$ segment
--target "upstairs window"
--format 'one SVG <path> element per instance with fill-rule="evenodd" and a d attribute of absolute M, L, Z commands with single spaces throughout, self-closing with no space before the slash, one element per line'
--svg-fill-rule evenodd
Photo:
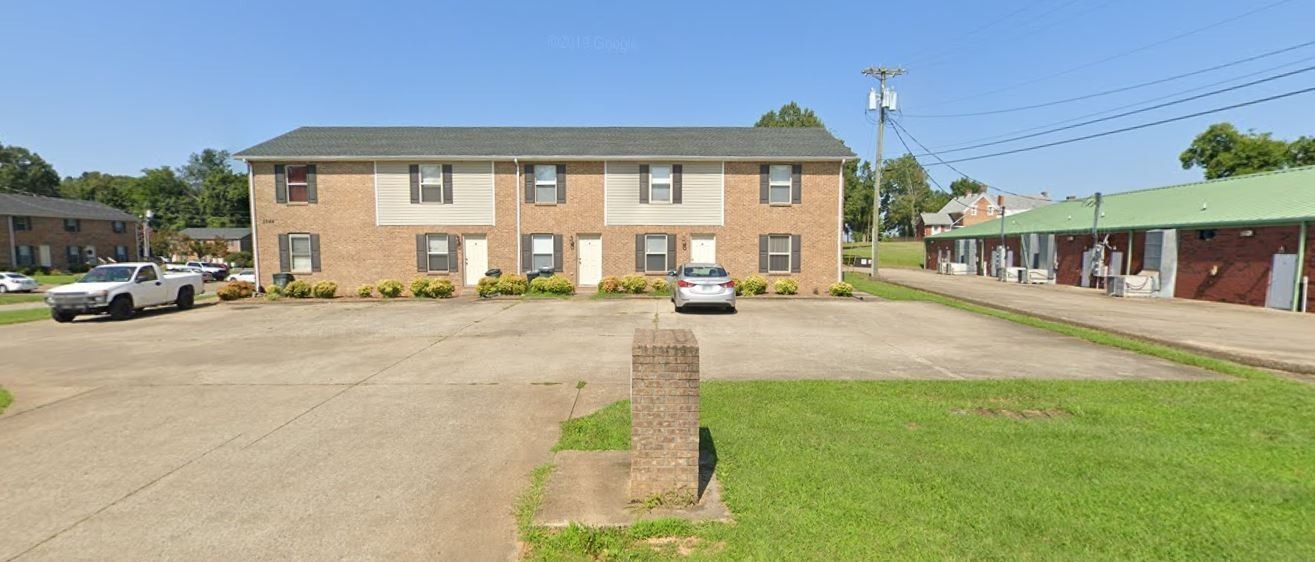
<path fill-rule="evenodd" d="M 124 233 L 126 230 L 126 223 L 123 221 L 112 221 L 112 228 L 114 233 Z"/>
<path fill-rule="evenodd" d="M 16 231 L 27 231 L 31 230 L 31 218 L 24 216 L 13 216 L 13 229 Z"/>
<path fill-rule="evenodd" d="M 994 216 L 996 207 L 994 206 L 988 206 L 987 209 L 987 215 L 990 216 Z"/>
<path fill-rule="evenodd" d="M 419 165 L 420 197 L 421 203 L 443 203 L 443 177 L 441 165 Z"/>
<path fill-rule="evenodd" d="M 63 223 L 64 227 L 64 231 L 69 232 L 80 232 L 81 228 L 80 219 L 64 219 Z"/>
<path fill-rule="evenodd" d="M 288 202 L 295 202 L 304 203 L 308 202 L 308 183 L 307 166 L 303 165 L 289 165 L 285 167 L 288 198 Z"/>
<path fill-rule="evenodd" d="M 790 204 L 792 200 L 792 185 L 793 171 L 791 165 L 771 165 L 769 175 L 769 204 Z"/>
<path fill-rule="evenodd" d="M 534 166 L 535 203 L 550 203 L 554 204 L 558 202 L 557 191 L 557 166 L 548 164 L 540 164 Z"/>
<path fill-rule="evenodd" d="M 671 203 L 672 197 L 672 169 L 671 165 L 650 165 L 650 172 L 649 197 L 649 203 Z"/>

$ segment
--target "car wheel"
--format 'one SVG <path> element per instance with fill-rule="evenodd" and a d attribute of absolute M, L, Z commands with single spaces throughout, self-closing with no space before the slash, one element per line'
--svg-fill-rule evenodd
<path fill-rule="evenodd" d="M 58 323 L 68 323 L 73 321 L 75 316 L 74 314 L 53 309 L 51 309 L 51 318 Z"/>
<path fill-rule="evenodd" d="M 194 293 L 192 287 L 181 287 L 178 297 L 176 301 L 176 305 L 179 310 L 186 310 L 192 308 L 194 303 Z"/>
<path fill-rule="evenodd" d="M 133 312 L 133 306 L 130 296 L 122 295 L 113 300 L 109 307 L 109 312 L 111 319 L 116 321 L 125 320 L 131 317 Z"/>
<path fill-rule="evenodd" d="M 8 288 L 5 284 L 0 284 L 0 294 L 3 294 L 8 292 Z"/>

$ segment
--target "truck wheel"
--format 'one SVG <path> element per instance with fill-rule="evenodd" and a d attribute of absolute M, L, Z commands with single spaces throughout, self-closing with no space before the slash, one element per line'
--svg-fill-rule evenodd
<path fill-rule="evenodd" d="M 51 316 L 53 320 L 59 323 L 68 323 L 73 321 L 76 315 L 55 309 L 51 309 Z"/>
<path fill-rule="evenodd" d="M 186 310 L 192 308 L 194 303 L 194 290 L 189 286 L 185 286 L 180 289 L 176 303 L 177 308 L 180 310 Z"/>
<path fill-rule="evenodd" d="M 133 304 L 131 298 L 125 295 L 121 295 L 113 300 L 109 307 L 109 313 L 112 320 L 125 320 L 131 317 L 133 313 Z"/>

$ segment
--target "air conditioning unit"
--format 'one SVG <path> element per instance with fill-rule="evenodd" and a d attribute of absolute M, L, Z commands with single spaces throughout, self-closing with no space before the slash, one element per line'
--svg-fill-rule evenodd
<path fill-rule="evenodd" d="M 1020 281 L 1021 283 L 1030 284 L 1049 284 L 1053 282 L 1046 270 L 1038 269 L 1027 269 L 1024 276 Z"/>
<path fill-rule="evenodd" d="M 950 275 L 968 275 L 968 264 L 962 263 L 952 263 L 954 262 L 946 264 L 947 268 L 946 273 Z"/>
<path fill-rule="evenodd" d="M 1124 275 L 1108 277 L 1106 289 L 1107 295 L 1112 296 L 1130 298 L 1148 298 L 1153 297 L 1156 283 L 1154 277 L 1139 275 Z"/>
<path fill-rule="evenodd" d="M 1018 267 L 1009 267 L 1005 269 L 1005 275 L 1004 282 L 1017 283 L 1026 276 L 1026 268 Z"/>

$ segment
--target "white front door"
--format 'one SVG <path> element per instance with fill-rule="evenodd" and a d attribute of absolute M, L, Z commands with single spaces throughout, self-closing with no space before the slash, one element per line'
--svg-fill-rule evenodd
<path fill-rule="evenodd" d="M 465 277 L 465 285 L 470 286 L 476 285 L 488 269 L 488 251 L 486 235 L 464 235 L 463 240 L 463 249 Z"/>
<path fill-rule="evenodd" d="M 691 236 L 691 248 L 690 259 L 691 263 L 716 263 L 716 242 L 715 235 L 707 234 L 696 234 Z"/>
<path fill-rule="evenodd" d="M 39 264 L 43 267 L 51 267 L 52 263 L 51 258 L 51 249 L 49 245 L 41 245 L 38 250 L 39 252 Z"/>
<path fill-rule="evenodd" d="M 602 278 L 602 241 L 600 235 L 595 234 L 591 235 L 578 235 L 578 251 L 579 261 L 578 268 L 579 286 L 596 286 Z"/>

